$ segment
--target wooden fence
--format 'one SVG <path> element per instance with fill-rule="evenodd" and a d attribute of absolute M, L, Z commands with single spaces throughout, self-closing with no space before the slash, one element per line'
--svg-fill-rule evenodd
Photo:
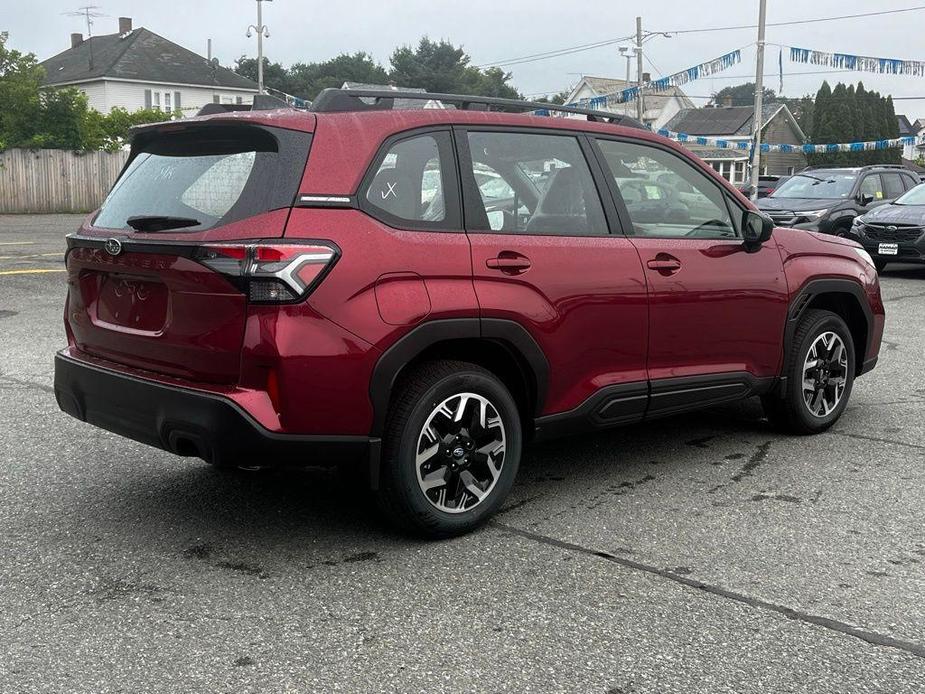
<path fill-rule="evenodd" d="M 0 152 L 0 213 L 40 213 L 89 212 L 99 207 L 128 158 L 128 152 L 74 152 L 66 150 L 33 150 L 12 149 Z"/>

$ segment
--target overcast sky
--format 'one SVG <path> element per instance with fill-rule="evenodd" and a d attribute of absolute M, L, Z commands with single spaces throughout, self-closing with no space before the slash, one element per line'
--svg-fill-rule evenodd
<path fill-rule="evenodd" d="M 275 0 L 264 3 L 264 20 L 272 33 L 264 48 L 269 59 L 287 64 L 322 60 L 343 52 L 366 51 L 385 64 L 395 45 L 415 43 L 422 34 L 463 45 L 475 64 L 492 63 L 546 51 L 619 38 L 635 31 L 635 16 L 642 11 L 645 29 L 663 31 L 756 24 L 758 1 L 668 0 L 646 3 L 580 0 L 469 0 L 463 3 L 440 0 Z M 187 0 L 183 2 L 153 2 L 149 0 L 3 0 L 0 30 L 10 32 L 10 46 L 46 58 L 68 48 L 70 32 L 87 32 L 84 20 L 63 14 L 87 3 L 95 3 L 106 16 L 95 19 L 93 34 L 116 33 L 118 16 L 132 16 L 134 22 L 204 55 L 208 38 L 213 38 L 214 54 L 227 66 L 240 54 L 256 54 L 256 39 L 245 38 L 247 25 L 255 22 L 255 0 Z M 925 60 L 925 10 L 909 13 L 768 29 L 767 42 L 837 52 Z M 559 91 L 575 83 L 580 74 L 624 77 L 626 64 L 613 45 L 510 67 L 514 85 L 526 95 Z M 645 45 L 650 62 L 644 68 L 656 75 L 673 73 L 756 41 L 755 28 L 651 38 Z M 919 6 L 915 0 L 820 0 L 798 3 L 768 0 L 769 23 Z M 925 78 L 827 71 L 829 81 L 862 79 L 867 87 L 899 97 L 925 97 Z M 754 79 L 754 47 L 743 50 L 743 62 L 718 76 L 688 84 L 684 90 L 691 96 L 707 96 L 723 87 Z M 784 52 L 784 94 L 791 97 L 815 92 L 825 75 L 796 75 L 821 69 L 815 66 L 790 64 Z M 896 111 L 913 117 L 925 117 L 925 99 L 896 101 Z M 779 85 L 777 46 L 769 46 L 766 71 L 768 84 L 776 90 Z"/>

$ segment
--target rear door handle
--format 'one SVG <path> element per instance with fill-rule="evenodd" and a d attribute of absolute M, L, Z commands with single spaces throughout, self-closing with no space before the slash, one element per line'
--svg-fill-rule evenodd
<path fill-rule="evenodd" d="M 676 258 L 667 254 L 658 254 L 655 258 L 648 261 L 646 266 L 650 269 L 655 270 L 664 275 L 674 274 L 680 270 L 682 266 L 680 261 Z"/>
<path fill-rule="evenodd" d="M 500 253 L 495 257 L 486 259 L 486 266 L 491 269 L 499 270 L 507 274 L 519 274 L 527 271 L 532 267 L 532 263 L 527 257 L 515 252 L 506 251 Z"/>

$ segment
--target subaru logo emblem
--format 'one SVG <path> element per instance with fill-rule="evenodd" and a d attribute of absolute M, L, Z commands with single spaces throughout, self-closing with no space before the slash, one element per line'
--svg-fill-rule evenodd
<path fill-rule="evenodd" d="M 113 256 L 118 256 L 122 252 L 123 248 L 122 244 L 117 238 L 111 238 L 105 241 L 104 247 L 105 251 L 109 254 Z"/>
<path fill-rule="evenodd" d="M 453 449 L 452 453 L 453 457 L 458 459 L 461 458 L 465 455 L 465 451 L 463 447 L 458 446 Z"/>

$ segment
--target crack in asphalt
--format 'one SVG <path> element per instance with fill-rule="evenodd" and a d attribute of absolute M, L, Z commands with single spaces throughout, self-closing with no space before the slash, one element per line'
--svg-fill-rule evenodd
<path fill-rule="evenodd" d="M 23 387 L 29 389 L 37 389 L 47 393 L 54 394 L 54 388 L 48 385 L 27 380 L 19 379 L 9 375 L 0 373 L 0 390 L 3 390 L 3 382 Z"/>
<path fill-rule="evenodd" d="M 920 298 L 925 297 L 925 292 L 912 294 L 901 295 L 881 300 L 885 303 L 889 303 L 902 300 L 913 298 Z"/>
<path fill-rule="evenodd" d="M 832 434 L 845 437 L 873 442 L 890 444 L 905 447 L 912 448 L 918 450 L 925 450 L 925 446 L 891 439 L 868 436 L 840 431 L 831 431 Z"/>
<path fill-rule="evenodd" d="M 755 608 L 776 613 L 792 620 L 816 626 L 857 638 L 873 645 L 897 649 L 925 660 L 925 645 L 896 638 L 831 618 L 813 614 L 698 580 L 676 572 L 672 569 L 659 568 L 648 564 L 526 530 L 518 528 L 493 520 L 489 525 L 502 531 L 536 542 L 571 552 L 599 558 L 635 571 L 639 571 L 671 581 L 678 584 Z"/>

